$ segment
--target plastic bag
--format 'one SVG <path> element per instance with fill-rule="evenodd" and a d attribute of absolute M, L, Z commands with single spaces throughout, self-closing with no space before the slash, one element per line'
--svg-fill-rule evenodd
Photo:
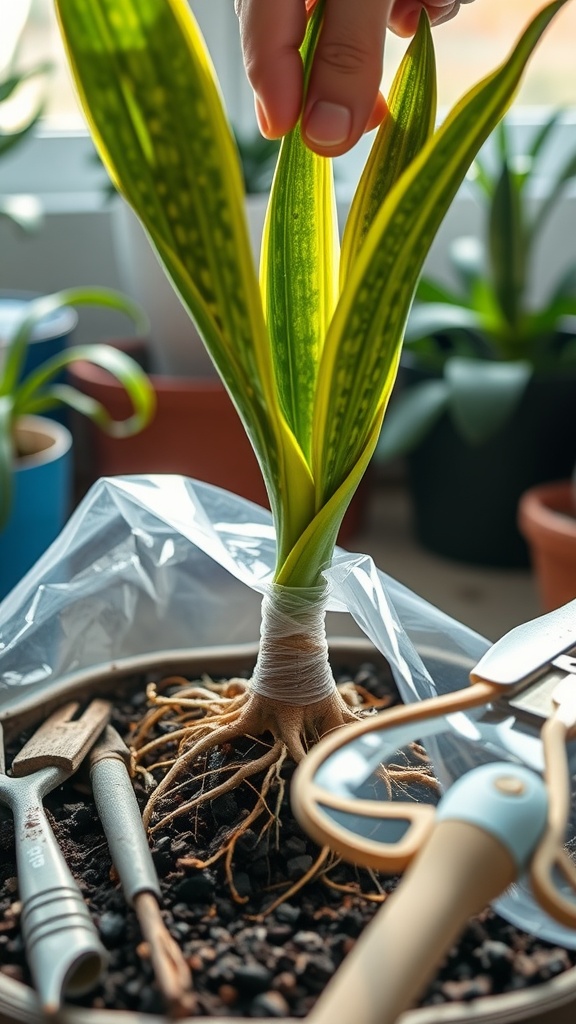
<path fill-rule="evenodd" d="M 261 596 L 272 578 L 275 555 L 275 536 L 270 512 L 217 487 L 178 476 L 159 475 L 106 478 L 97 482 L 77 508 L 59 538 L 0 605 L 0 709 L 6 709 L 20 700 L 24 689 L 40 698 L 54 680 L 81 669 L 163 649 L 184 649 L 258 640 Z M 369 556 L 337 550 L 333 563 L 326 573 L 331 592 L 327 622 L 328 636 L 364 633 L 388 659 L 404 700 L 412 700 L 467 685 L 469 670 L 487 648 L 488 642 L 378 570 Z M 427 665 L 436 665 L 439 649 L 454 668 L 433 679 Z"/>

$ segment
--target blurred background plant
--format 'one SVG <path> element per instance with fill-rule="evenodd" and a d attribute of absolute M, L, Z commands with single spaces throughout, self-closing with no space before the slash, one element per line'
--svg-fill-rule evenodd
<path fill-rule="evenodd" d="M 555 110 L 521 143 L 508 120 L 499 126 L 476 161 L 469 182 L 481 210 L 481 230 L 474 236 L 457 236 L 448 248 L 452 282 L 448 285 L 429 275 L 421 279 L 408 321 L 399 382 L 385 420 L 375 458 L 382 463 L 404 455 L 417 539 L 430 551 L 462 561 L 490 566 L 520 566 L 528 563 L 527 547 L 517 528 L 517 507 L 522 492 L 536 484 L 567 477 L 576 458 L 574 415 L 576 403 L 576 259 L 557 260 L 558 254 L 550 251 L 550 220 L 563 215 L 562 201 L 576 177 L 576 150 L 564 154 L 561 141 L 562 115 Z"/>
<path fill-rule="evenodd" d="M 506 121 L 501 123 L 493 136 L 491 151 L 476 160 L 469 178 L 484 215 L 482 235 L 457 237 L 450 247 L 449 256 L 457 287 L 451 288 L 425 275 L 420 281 L 405 335 L 405 362 L 434 376 L 410 387 L 399 396 L 385 421 L 378 452 L 382 459 L 407 452 L 416 445 L 446 410 L 455 428 L 470 443 L 480 443 L 496 433 L 512 415 L 531 376 L 576 368 L 576 260 L 555 280 L 540 303 L 534 303 L 534 261 L 547 224 L 571 182 L 576 178 L 576 152 L 570 153 L 555 173 L 540 174 L 549 147 L 554 147 L 561 113 L 556 110 L 534 133 L 526 150 L 518 152 Z"/>
<path fill-rule="evenodd" d="M 0 41 L 0 159 L 10 153 L 32 135 L 45 111 L 45 92 L 43 86 L 52 70 L 52 64 L 44 60 L 24 69 L 20 64 L 20 43 L 31 5 L 30 0 L 19 0 L 2 10 L 2 35 Z M 42 208 L 37 196 L 29 195 L 0 196 L 0 215 L 8 218 L 24 231 L 35 231 L 42 223 Z M 23 120 L 21 112 L 22 94 L 28 91 Z M 18 107 L 18 114 L 15 121 L 13 114 Z"/>

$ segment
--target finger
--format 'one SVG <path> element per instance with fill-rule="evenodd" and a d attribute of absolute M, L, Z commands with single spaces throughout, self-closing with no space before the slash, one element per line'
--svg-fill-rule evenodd
<path fill-rule="evenodd" d="M 396 35 L 404 37 L 413 35 L 416 31 L 422 7 L 426 9 L 432 24 L 437 25 L 454 17 L 459 10 L 461 2 L 467 3 L 472 0 L 421 0 L 396 0 L 390 15 L 389 26 Z"/>
<path fill-rule="evenodd" d="M 380 92 L 378 94 L 375 105 L 365 128 L 365 132 L 369 132 L 378 127 L 384 118 L 388 110 L 388 106 L 384 97 Z"/>
<path fill-rule="evenodd" d="M 262 133 L 269 138 L 277 138 L 291 130 L 297 122 L 302 107 L 303 87 L 302 61 L 299 52 L 306 29 L 306 9 L 305 0 L 236 0 L 235 9 L 239 19 L 241 44 L 246 72 L 255 94 L 256 113 Z"/>
<path fill-rule="evenodd" d="M 355 144 L 367 127 L 376 103 L 382 74 L 383 52 L 387 20 L 393 0 L 357 0 L 353 4 L 348 0 L 327 0 L 323 24 L 314 59 L 303 116 L 303 138 L 310 148 L 322 155 L 336 156 L 345 152 Z"/>

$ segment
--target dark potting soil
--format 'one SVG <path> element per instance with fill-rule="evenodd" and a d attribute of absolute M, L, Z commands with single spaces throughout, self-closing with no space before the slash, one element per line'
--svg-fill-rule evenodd
<path fill-rule="evenodd" d="M 325 877 L 318 877 L 267 915 L 265 910 L 312 866 L 319 849 L 302 831 L 290 811 L 288 782 L 293 768 L 287 764 L 281 772 L 287 784 L 282 802 L 279 827 L 260 835 L 258 825 L 246 832 L 236 847 L 233 868 L 234 884 L 243 904 L 233 901 L 221 860 L 203 870 L 183 865 L 180 860 L 190 854 L 206 860 L 230 830 L 230 824 L 246 816 L 254 791 L 247 787 L 217 799 L 193 816 L 174 820 L 163 833 L 152 835 L 152 854 L 162 884 L 165 923 L 183 951 L 192 971 L 197 1015 L 254 1018 L 305 1017 L 369 920 L 398 881 L 397 877 L 381 876 L 339 862 Z M 109 955 L 109 964 L 100 985 L 86 997 L 75 1001 L 78 1005 L 162 1014 L 164 1010 L 134 913 L 127 908 L 114 871 L 103 831 L 90 796 L 74 778 L 47 797 L 45 803 L 51 823 L 96 922 Z M 545 982 L 576 964 L 576 953 L 539 941 L 508 924 L 489 908 L 471 921 L 423 998 L 424 1006 L 500 994 Z M 0 853 L 0 972 L 26 984 L 30 984 L 20 932 L 13 829 L 10 815 L 1 808 Z M 133 695 L 115 704 L 113 724 L 125 737 L 142 712 L 146 699 L 142 684 Z M 366 665 L 352 676 L 343 671 L 340 679 L 351 679 L 373 695 L 396 697 L 390 678 Z M 8 748 L 7 764 L 26 738 L 20 737 Z M 147 797 L 136 782 L 137 795 L 143 806 Z"/>

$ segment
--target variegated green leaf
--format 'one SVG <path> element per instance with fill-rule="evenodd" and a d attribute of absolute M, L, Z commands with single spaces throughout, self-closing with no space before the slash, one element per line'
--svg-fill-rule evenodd
<path fill-rule="evenodd" d="M 183 300 L 190 311 L 239 412 L 260 461 L 281 537 L 287 517 L 299 521 L 299 508 L 291 508 L 291 486 L 310 475 L 276 398 L 272 360 L 246 222 L 242 181 L 237 151 L 225 113 L 205 45 L 185 0 L 55 0 L 69 61 L 94 140 L 113 180 L 139 216 Z"/>
<path fill-rule="evenodd" d="M 555 0 L 533 18 L 504 65 L 464 96 L 393 188 L 375 218 L 337 307 L 325 344 L 319 374 L 320 383 L 316 411 L 313 463 L 318 505 L 328 500 L 346 479 L 357 460 L 363 457 L 372 434 L 374 421 L 382 416 L 395 379 L 404 327 L 421 267 L 438 227 L 479 148 L 505 112 L 514 95 L 527 62 L 545 29 L 567 0 Z"/>
<path fill-rule="evenodd" d="M 331 160 L 318 156 L 304 145 L 299 124 L 283 141 L 270 198 L 262 243 L 261 288 L 274 359 L 278 394 L 285 415 L 308 462 L 310 461 L 313 406 L 320 352 L 336 303 L 337 295 L 337 266 L 339 245 Z M 310 20 L 302 54 L 307 72 L 320 28 L 323 4 L 318 4 Z"/>
<path fill-rule="evenodd" d="M 428 16 L 423 7 L 417 32 L 407 49 L 394 78 L 387 101 L 388 111 L 378 131 L 352 201 L 343 234 L 340 273 L 340 281 L 343 286 L 377 212 L 394 183 L 414 159 L 430 136 L 435 126 L 437 97 L 435 55 Z"/>

